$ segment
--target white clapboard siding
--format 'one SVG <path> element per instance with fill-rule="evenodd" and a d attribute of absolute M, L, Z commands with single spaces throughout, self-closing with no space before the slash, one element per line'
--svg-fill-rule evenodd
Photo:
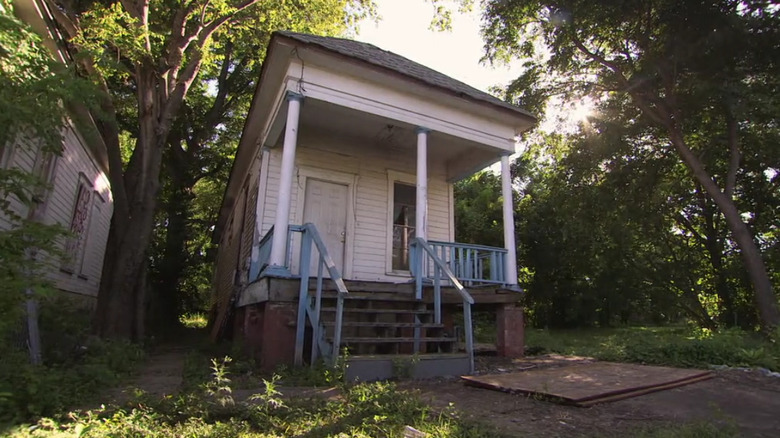
<path fill-rule="evenodd" d="M 413 183 L 416 168 L 414 144 L 405 151 L 391 150 L 354 140 L 340 139 L 322 132 L 314 133 L 307 131 L 300 134 L 296 158 L 296 175 L 292 192 L 291 223 L 299 216 L 298 210 L 303 208 L 302 202 L 303 182 L 300 170 L 315 172 L 337 172 L 354 176 L 356 181 L 354 205 L 354 234 L 351 260 L 344 261 L 352 266 L 350 279 L 369 281 L 403 282 L 409 279 L 402 276 L 388 274 L 388 235 L 390 231 L 388 182 L 391 175 L 395 173 L 405 174 Z M 430 240 L 450 240 L 452 232 L 450 185 L 446 181 L 444 163 L 430 156 L 428 174 L 429 178 L 428 193 L 428 236 Z M 281 158 L 281 147 L 276 147 L 271 152 L 262 229 L 265 234 L 275 220 Z"/>
<path fill-rule="evenodd" d="M 51 187 L 41 208 L 43 222 L 49 224 L 59 224 L 68 231 L 70 227 L 80 179 L 87 181 L 93 193 L 91 198 L 90 213 L 87 224 L 85 249 L 82 263 L 71 273 L 60 270 L 61 262 L 50 257 L 44 259 L 47 265 L 45 274 L 54 284 L 60 290 L 93 297 L 97 295 L 100 281 L 103 260 L 113 207 L 109 182 L 105 173 L 100 169 L 81 136 L 77 134 L 72 126 L 67 126 L 63 133 L 63 146 L 61 155 L 57 157 L 50 183 Z M 39 153 L 39 149 L 34 141 L 18 139 L 14 145 L 12 154 L 6 165 L 16 167 L 28 172 L 32 171 Z M 13 199 L 12 204 L 19 214 L 26 215 L 28 211 Z M 0 229 L 7 229 L 10 224 L 4 217 L 0 224 Z M 58 245 L 61 249 L 64 242 L 60 241 Z"/>
<path fill-rule="evenodd" d="M 244 271 L 247 267 L 247 261 L 250 256 L 254 237 L 254 227 L 261 160 L 259 154 L 245 177 L 244 187 L 248 187 L 248 191 L 242 190 L 234 205 L 233 210 L 220 240 L 215 276 L 216 288 L 216 304 L 224 304 L 230 299 L 235 281 L 236 270 Z M 245 192 L 248 196 L 245 201 L 244 197 Z"/>

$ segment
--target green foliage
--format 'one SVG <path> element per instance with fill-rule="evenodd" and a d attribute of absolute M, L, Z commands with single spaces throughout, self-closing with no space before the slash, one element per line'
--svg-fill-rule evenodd
<path fill-rule="evenodd" d="M 756 302 L 763 302 L 762 318 L 774 319 L 771 286 L 760 286 L 760 260 L 744 265 L 741 253 L 760 252 L 776 291 L 778 266 L 778 151 L 777 100 L 778 10 L 765 2 L 718 1 L 714 2 L 639 1 L 608 1 L 595 8 L 589 1 L 497 0 L 483 2 L 486 58 L 496 61 L 523 59 L 525 72 L 504 91 L 507 99 L 555 119 L 554 110 L 565 113 L 567 103 L 583 100 L 595 102 L 594 111 L 571 136 L 538 135 L 525 138 L 531 152 L 520 163 L 524 195 L 518 207 L 521 277 L 526 281 L 534 324 L 541 326 L 613 325 L 620 323 L 660 323 L 688 318 L 705 327 L 737 325 L 752 330 L 758 323 Z M 755 235 L 754 242 L 734 236 Z M 740 234 L 742 220 L 750 231 Z M 727 222 L 723 212 L 733 212 Z"/>
<path fill-rule="evenodd" d="M 601 360 L 625 362 L 631 362 L 684 367 L 707 367 L 711 365 L 722 365 L 738 367 L 761 367 L 776 371 L 780 369 L 780 347 L 775 343 L 769 342 L 755 334 L 743 332 L 735 329 L 718 332 L 695 330 L 685 327 L 666 327 L 662 328 L 642 327 L 621 329 L 595 329 L 570 331 L 560 330 L 549 331 L 543 330 L 528 330 L 526 343 L 529 353 L 538 354 L 546 352 L 591 357 Z"/>
<path fill-rule="evenodd" d="M 492 246 L 503 247 L 503 202 L 501 194 L 501 177 L 489 171 L 483 171 L 456 183 L 454 188 L 456 241 L 461 242 Z"/>
<path fill-rule="evenodd" d="M 201 313 L 185 313 L 179 317 L 179 321 L 185 328 L 194 329 L 205 329 L 208 323 L 208 320 L 205 314 Z"/>
<path fill-rule="evenodd" d="M 695 423 L 680 425 L 671 425 L 653 428 L 644 428 L 637 431 L 635 436 L 641 438 L 728 438 L 741 436 L 737 427 L 733 423 L 713 422 L 693 422 Z"/>
<path fill-rule="evenodd" d="M 330 366 L 323 360 L 318 360 L 313 366 L 297 367 L 291 367 L 287 365 L 282 365 L 277 368 L 275 374 L 280 376 L 285 385 L 292 386 L 341 386 L 345 384 L 346 361 L 347 352 L 339 356 L 337 366 Z"/>
<path fill-rule="evenodd" d="M 41 304 L 40 326 L 44 348 L 44 364 L 39 366 L 30 365 L 26 351 L 12 348 L 5 349 L 0 356 L 0 394 L 5 394 L 0 400 L 0 424 L 33 419 L 42 416 L 61 415 L 67 410 L 84 401 L 88 397 L 117 384 L 133 371 L 143 356 L 142 350 L 136 345 L 123 341 L 111 341 L 88 337 L 88 312 L 83 307 L 61 297 L 53 297 Z"/>
<path fill-rule="evenodd" d="M 168 396 L 160 400 L 142 399 L 127 409 L 100 409 L 80 414 L 72 414 L 65 420 L 42 419 L 33 427 L 22 426 L 11 431 L 10 437 L 45 437 L 68 436 L 93 437 L 112 436 L 135 437 L 162 437 L 173 436 L 206 437 L 238 436 L 251 437 L 274 437 L 297 436 L 322 437 L 350 436 L 359 437 L 402 437 L 404 426 L 409 425 L 438 437 L 495 437 L 500 435 L 491 427 L 461 418 L 457 412 L 450 408 L 438 413 L 434 412 L 422 401 L 417 393 L 401 390 L 393 383 L 368 383 L 342 387 L 342 396 L 336 399 L 284 399 L 277 388 L 278 376 L 263 381 L 262 390 L 243 401 L 224 402 L 231 386 L 227 377 L 227 361 L 214 361 L 211 380 L 193 391 L 177 396 Z M 221 395 L 214 397 L 216 387 Z"/>
<path fill-rule="evenodd" d="M 65 105 L 76 101 L 86 105 L 94 91 L 89 83 L 77 77 L 54 59 L 38 35 L 26 24 L 20 21 L 13 13 L 13 6 L 4 3 L 0 9 L 0 145 L 5 145 L 23 135 L 36 140 L 46 151 L 57 152 L 61 147 L 61 131 L 67 115 Z"/>

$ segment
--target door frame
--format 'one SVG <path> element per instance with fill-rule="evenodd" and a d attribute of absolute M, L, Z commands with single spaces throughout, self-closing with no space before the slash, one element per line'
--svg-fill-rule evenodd
<path fill-rule="evenodd" d="M 297 181 L 296 188 L 297 196 L 295 212 L 295 223 L 302 225 L 305 202 L 306 186 L 309 179 L 313 179 L 335 184 L 346 185 L 347 189 L 346 234 L 343 259 L 344 264 L 342 275 L 345 279 L 351 279 L 353 274 L 352 270 L 353 266 L 353 255 L 355 231 L 355 213 L 356 191 L 358 175 L 354 174 L 313 167 L 304 167 L 302 166 L 297 168 Z M 298 261 L 294 255 L 292 263 L 297 267 Z"/>

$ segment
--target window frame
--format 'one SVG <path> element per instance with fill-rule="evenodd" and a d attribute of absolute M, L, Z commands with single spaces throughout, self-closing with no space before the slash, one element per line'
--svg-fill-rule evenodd
<path fill-rule="evenodd" d="M 79 172 L 75 196 L 71 216 L 69 231 L 73 234 L 79 212 L 79 205 L 83 193 L 89 196 L 83 204 L 87 206 L 85 216 L 81 221 L 81 229 L 76 236 L 68 236 L 63 245 L 63 257 L 60 270 L 72 275 L 75 274 L 82 276 L 81 269 L 86 248 L 87 238 L 91 221 L 93 200 L 96 193 L 93 185 L 83 172 Z"/>
<path fill-rule="evenodd" d="M 411 272 L 408 270 L 393 270 L 393 235 L 394 219 L 393 215 L 394 209 L 395 188 L 394 187 L 396 183 L 414 186 L 416 189 L 416 176 L 412 174 L 391 170 L 387 170 L 387 219 L 385 228 L 386 236 L 385 267 L 385 274 L 391 276 L 396 276 L 411 277 Z"/>

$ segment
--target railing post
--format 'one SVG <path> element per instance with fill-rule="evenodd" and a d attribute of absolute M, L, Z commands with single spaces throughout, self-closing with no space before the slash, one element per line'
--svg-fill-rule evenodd
<path fill-rule="evenodd" d="M 315 362 L 318 356 L 319 349 L 320 329 L 320 324 L 321 302 L 323 283 L 323 266 L 324 262 L 321 253 L 318 258 L 317 282 L 317 286 L 315 298 L 315 304 L 312 327 L 312 341 L 311 362 L 311 366 L 315 367 Z"/>
<path fill-rule="evenodd" d="M 511 175 L 508 155 L 503 155 L 501 159 L 501 169 L 502 187 L 503 205 L 504 241 L 507 252 L 505 263 L 505 283 L 510 286 L 517 285 L 518 281 L 517 274 L 517 265 L 515 235 L 515 229 L 513 203 L 513 193 L 511 185 Z"/>
<path fill-rule="evenodd" d="M 469 356 L 470 364 L 470 374 L 473 374 L 475 369 L 474 363 L 473 344 L 472 311 L 471 304 L 464 300 L 463 303 L 464 325 L 465 330 L 466 350 Z"/>
<path fill-rule="evenodd" d="M 302 237 L 300 257 L 300 282 L 296 337 L 294 365 L 300 367 L 303 363 L 303 355 L 306 318 L 309 304 L 309 296 L 308 292 L 309 282 L 309 275 L 312 239 L 308 232 L 305 229 L 302 233 Z"/>
<path fill-rule="evenodd" d="M 336 317 L 334 331 L 334 341 L 332 359 L 332 365 L 336 367 L 340 350 L 341 337 L 343 313 L 344 299 L 341 293 L 337 293 Z"/>
<path fill-rule="evenodd" d="M 422 247 L 417 240 L 415 240 L 413 250 L 414 254 L 415 272 L 415 297 L 418 301 L 422 299 L 422 291 L 423 269 L 423 265 L 427 263 L 424 261 Z"/>
<path fill-rule="evenodd" d="M 441 323 L 441 270 L 437 264 L 434 264 L 434 323 L 439 324 Z"/>

